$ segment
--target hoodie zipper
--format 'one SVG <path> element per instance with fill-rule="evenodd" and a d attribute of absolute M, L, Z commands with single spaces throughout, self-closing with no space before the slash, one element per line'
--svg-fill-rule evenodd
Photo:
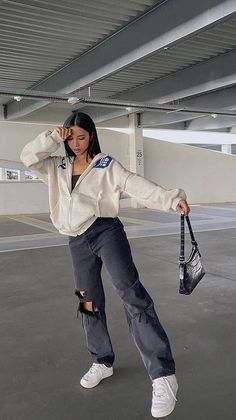
<path fill-rule="evenodd" d="M 94 165 L 101 157 L 106 156 L 106 155 L 102 153 L 100 154 L 95 156 L 86 169 L 82 174 L 78 180 L 72 192 L 71 189 L 71 181 L 74 158 L 72 162 L 70 165 L 70 169 L 71 170 L 67 171 L 67 176 L 68 188 L 70 192 L 71 190 L 69 199 L 70 200 L 69 211 L 69 226 L 71 229 L 71 215 L 73 194 L 74 190 L 85 177 L 90 171 L 92 169 L 92 165 Z"/>

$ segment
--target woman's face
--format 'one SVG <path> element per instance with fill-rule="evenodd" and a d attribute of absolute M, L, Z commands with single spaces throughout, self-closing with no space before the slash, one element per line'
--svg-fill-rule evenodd
<path fill-rule="evenodd" d="M 78 157 L 86 153 L 87 148 L 88 150 L 90 139 L 90 134 L 84 129 L 78 126 L 73 126 L 69 128 L 73 129 L 72 130 L 72 135 L 70 135 L 67 139 L 68 141 L 68 145 L 75 154 Z"/>

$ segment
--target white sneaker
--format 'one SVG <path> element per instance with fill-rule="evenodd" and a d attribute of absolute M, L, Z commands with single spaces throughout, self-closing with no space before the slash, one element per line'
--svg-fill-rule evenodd
<path fill-rule="evenodd" d="M 171 375 L 169 376 L 161 377 L 154 380 L 152 385 L 153 387 L 152 402 L 151 413 L 153 417 L 158 418 L 166 416 L 170 414 L 173 410 L 175 406 L 177 400 L 176 395 L 178 388 L 177 380 L 175 375 Z"/>
<path fill-rule="evenodd" d="M 81 385 L 86 388 L 92 388 L 99 384 L 100 383 L 102 379 L 109 377 L 113 375 L 113 367 L 107 367 L 106 365 L 102 364 L 93 363 L 91 367 L 87 373 L 83 376 L 80 382 Z"/>

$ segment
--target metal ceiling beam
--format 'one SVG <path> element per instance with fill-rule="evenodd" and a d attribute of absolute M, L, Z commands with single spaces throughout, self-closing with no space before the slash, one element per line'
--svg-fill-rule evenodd
<path fill-rule="evenodd" d="M 179 122 L 171 124 L 167 124 L 163 127 L 157 126 L 158 127 L 152 126 L 142 127 L 145 129 L 155 129 L 153 130 L 158 129 L 163 129 L 167 130 L 165 129 L 178 130 L 185 130 L 185 123 L 183 122 Z"/>
<path fill-rule="evenodd" d="M 217 117 L 217 118 L 206 117 L 206 116 L 200 119 L 196 119 L 186 123 L 185 129 L 188 130 L 196 130 L 194 131 L 209 130 L 214 129 L 229 128 L 236 125 L 236 117 L 230 117 L 224 116 L 226 117 L 218 116 Z"/>
<path fill-rule="evenodd" d="M 216 114 L 212 114 L 212 116 L 207 116 L 201 115 L 199 114 L 198 118 L 196 115 L 175 113 L 170 115 L 161 113 L 144 112 L 140 114 L 139 122 L 141 127 L 146 128 L 157 128 L 162 129 L 170 128 L 175 129 L 175 125 L 178 124 L 178 128 L 188 130 L 194 130 L 198 131 L 205 130 L 223 130 L 227 131 L 227 129 L 235 125 L 236 125 L 236 117 L 224 116 L 216 116 Z"/>
<path fill-rule="evenodd" d="M 196 97 L 187 99 L 180 100 L 179 103 L 180 106 L 193 106 L 202 108 L 206 107 L 210 108 L 211 107 L 219 108 L 227 110 L 232 110 L 236 109 L 236 86 L 227 87 L 216 91 L 206 93 Z"/>
<path fill-rule="evenodd" d="M 3 120 L 4 120 L 4 109 L 3 105 L 0 105 L 0 121 Z"/>
<path fill-rule="evenodd" d="M 160 112 L 169 114 L 174 113 L 190 115 L 192 116 L 197 115 L 198 118 L 200 114 L 208 114 L 208 115 L 213 113 L 217 115 L 232 116 L 236 116 L 236 111 L 232 110 L 232 111 L 218 109 L 214 108 L 208 109 L 204 109 L 192 107 L 187 107 L 176 105 L 164 104 L 160 104 L 152 102 L 134 101 L 128 101 L 106 98 L 108 99 L 88 97 L 86 98 L 79 98 L 78 101 L 79 105 L 83 103 L 97 105 L 106 107 L 108 106 L 112 108 L 126 108 L 127 111 L 132 112 L 137 112 L 142 110 Z"/>
<path fill-rule="evenodd" d="M 216 22 L 225 19 L 235 13 L 235 0 L 199 0 L 195 3 L 188 0 L 169 0 L 169 1 L 153 9 L 129 24 L 119 31 L 106 39 L 97 46 L 82 55 L 69 64 L 65 66 L 41 83 L 37 85 L 37 89 L 47 91 L 54 91 L 62 93 L 72 93 L 84 87 L 89 86 L 95 82 L 101 80 L 133 63 L 138 61 L 167 46 L 173 45 L 179 41 L 207 28 Z M 39 102 L 30 106 L 28 102 L 22 102 L 20 109 L 15 102 L 11 102 L 8 106 L 8 119 L 14 119 L 19 118 L 31 112 L 37 108 L 41 108 L 43 104 Z"/>
<path fill-rule="evenodd" d="M 140 100 L 145 101 L 151 101 L 158 104 L 165 104 L 169 102 L 177 101 L 180 108 L 183 106 L 192 107 L 198 107 L 204 109 L 213 107 L 224 109 L 236 109 L 236 87 L 232 85 L 236 84 L 236 70 L 235 66 L 236 58 L 236 49 L 209 60 L 150 83 L 114 97 L 113 99 L 132 101 Z M 111 118 L 109 112 L 104 112 L 104 114 L 100 113 L 100 121 L 104 121 Z M 91 107 L 86 110 L 93 116 L 97 114 L 97 109 Z M 208 92 L 217 89 L 222 89 L 218 92 Z M 189 99 L 181 100 L 187 96 L 191 97 Z M 195 98 L 190 96 L 202 94 Z"/>
<path fill-rule="evenodd" d="M 140 126 L 144 128 L 156 128 L 163 129 L 170 127 L 174 130 L 174 125 L 182 122 L 184 127 L 184 128 L 180 125 L 178 126 L 182 129 L 199 131 L 204 130 L 213 130 L 226 129 L 236 124 L 236 117 L 222 116 L 217 116 L 214 113 L 213 116 L 207 116 L 199 115 L 199 117 L 193 116 L 191 118 L 191 114 L 180 115 L 176 114 L 172 116 L 154 113 L 149 113 L 145 112 L 140 115 Z"/>
<path fill-rule="evenodd" d="M 175 113 L 163 115 L 164 114 L 150 113 L 145 112 L 141 114 L 140 121 L 142 127 L 157 127 L 163 125 L 172 124 L 183 121 L 190 121 L 191 119 L 196 120 L 186 124 L 186 129 L 208 130 L 217 129 L 226 129 L 232 126 L 230 125 L 235 123 L 235 119 L 221 117 L 216 119 L 209 117 L 196 116 L 192 115 Z M 202 110 L 213 107 L 228 110 L 236 110 L 236 86 L 232 86 L 229 88 L 221 89 L 218 91 L 210 92 L 196 97 L 178 101 L 178 107 L 192 107 L 201 108 Z M 228 55 L 226 61 L 217 59 L 219 68 L 213 71 L 213 67 L 208 69 L 211 75 L 218 73 L 218 77 L 220 77 L 219 70 L 229 65 L 232 70 L 234 68 L 233 61 L 236 60 L 236 54 L 235 53 Z M 230 84 L 234 80 L 236 84 L 236 74 L 235 77 L 230 80 Z M 185 76 L 185 80 L 187 80 L 187 70 L 184 70 Z M 203 68 L 198 70 L 203 72 L 204 70 L 203 65 L 198 65 Z M 197 71 L 193 80 L 197 81 Z M 170 90 L 174 89 L 174 87 L 170 85 Z M 228 59 L 232 60 L 231 64 L 230 63 Z M 210 64 L 211 60 L 209 60 L 208 65 Z M 227 80 L 227 76 L 225 73 L 225 77 Z"/>
<path fill-rule="evenodd" d="M 166 125 L 179 123 L 194 119 L 195 118 L 202 118 L 204 117 L 200 114 L 186 113 L 182 113 L 180 114 L 179 112 L 166 114 L 160 113 L 148 112 L 144 112 L 140 114 L 139 123 L 140 127 L 146 128 L 153 127 L 165 128 Z"/>
<path fill-rule="evenodd" d="M 204 93 L 216 89 L 227 87 L 236 84 L 236 49 L 213 58 L 167 76 L 122 94 L 116 95 L 116 99 L 122 100 L 126 99 L 132 101 L 139 100 L 156 102 L 160 104 L 168 103 L 174 101 L 180 100 L 183 98 Z"/>

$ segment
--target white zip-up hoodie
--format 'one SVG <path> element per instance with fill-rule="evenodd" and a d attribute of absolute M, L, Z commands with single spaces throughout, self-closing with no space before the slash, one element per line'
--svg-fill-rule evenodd
<path fill-rule="evenodd" d="M 25 145 L 21 153 L 20 158 L 24 164 L 38 175 L 48 185 L 50 216 L 53 224 L 62 235 L 76 236 L 82 234 L 99 217 L 117 217 L 119 212 L 119 201 L 122 196 L 134 197 L 146 207 L 163 211 L 176 210 L 177 203 L 182 199 L 187 199 L 184 191 L 180 189 L 167 190 L 160 186 L 126 169 L 116 160 L 112 157 L 103 153 L 97 154 L 78 180 L 73 190 L 71 184 L 72 173 L 74 157 L 49 156 L 59 148 L 60 143 L 64 141 L 55 130 L 42 132 L 32 141 Z"/>

